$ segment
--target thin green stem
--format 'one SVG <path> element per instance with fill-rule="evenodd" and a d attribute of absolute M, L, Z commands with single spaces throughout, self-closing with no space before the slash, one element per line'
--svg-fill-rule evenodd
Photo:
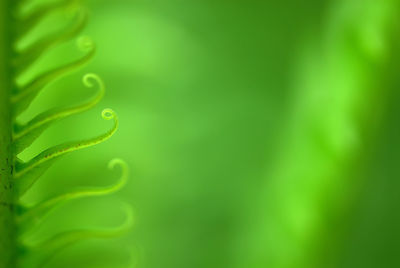
<path fill-rule="evenodd" d="M 10 102 L 9 102 L 11 90 L 13 85 L 12 81 L 13 73 L 10 67 L 12 54 L 12 29 L 11 25 L 13 25 L 11 13 L 15 0 L 2 0 L 0 3 L 0 268 L 12 268 L 16 267 L 16 247 L 14 211 L 14 202 L 12 178 L 13 166 L 11 139 L 12 129 Z"/>

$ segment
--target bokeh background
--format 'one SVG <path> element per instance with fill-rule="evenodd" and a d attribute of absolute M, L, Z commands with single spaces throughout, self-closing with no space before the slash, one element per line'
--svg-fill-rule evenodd
<path fill-rule="evenodd" d="M 131 179 L 126 188 L 113 196 L 74 201 L 53 212 L 36 236 L 42 238 L 62 229 L 85 227 L 117 226 L 124 220 L 123 201 L 133 206 L 135 213 L 135 226 L 127 236 L 106 241 L 97 240 L 80 243 L 63 251 L 49 263 L 49 267 L 245 268 L 312 268 L 399 267 L 400 186 L 399 149 L 400 80 L 399 65 L 400 42 L 399 20 L 400 2 L 396 0 L 285 0 L 281 1 L 228 0 L 89 0 L 85 3 L 91 14 L 89 23 L 83 34 L 90 36 L 98 46 L 97 56 L 87 67 L 54 83 L 43 92 L 21 119 L 26 120 L 47 108 L 79 102 L 94 91 L 81 85 L 81 76 L 87 72 L 97 72 L 107 84 L 106 98 L 92 111 L 59 122 L 42 136 L 20 158 L 27 159 L 49 146 L 65 141 L 93 136 L 110 127 L 100 116 L 101 109 L 110 107 L 118 112 L 121 124 L 117 134 L 105 143 L 64 157 L 51 168 L 25 199 L 30 203 L 79 186 L 108 185 L 118 178 L 118 171 L 107 171 L 107 162 L 114 157 L 124 158 L 131 168 Z M 68 62 L 82 54 L 71 41 L 51 50 L 34 66 L 37 72 Z M 50 21 L 63 21 L 71 15 L 58 15 L 42 23 L 31 36 L 40 35 L 60 26 Z"/>

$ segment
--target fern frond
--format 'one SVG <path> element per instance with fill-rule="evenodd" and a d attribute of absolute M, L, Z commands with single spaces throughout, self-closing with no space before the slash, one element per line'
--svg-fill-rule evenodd
<path fill-rule="evenodd" d="M 81 49 L 83 48 L 88 49 L 85 56 L 73 62 L 66 64 L 65 65 L 49 71 L 35 78 L 30 82 L 21 88 L 13 95 L 11 97 L 10 101 L 13 107 L 13 116 L 16 117 L 21 113 L 26 110 L 37 95 L 40 91 L 52 82 L 74 71 L 88 63 L 92 59 L 95 54 L 95 48 L 94 44 L 87 39 L 80 39 L 78 44 Z"/>
<path fill-rule="evenodd" d="M 36 25 L 40 23 L 45 17 L 54 12 L 61 9 L 65 8 L 74 4 L 76 4 L 76 1 L 64 0 L 60 0 L 56 2 L 44 3 L 39 7 L 30 12 L 26 15 L 19 19 L 19 23 L 16 26 L 16 30 L 15 34 L 17 39 L 23 37 L 36 27 Z"/>
<path fill-rule="evenodd" d="M 22 251 L 27 252 L 31 254 L 36 254 L 41 255 L 41 260 L 37 263 L 39 263 L 38 267 L 42 267 L 48 262 L 59 252 L 65 248 L 74 244 L 81 241 L 92 239 L 97 239 L 112 238 L 120 236 L 128 231 L 132 226 L 134 222 L 133 213 L 132 209 L 129 205 L 125 204 L 123 205 L 126 220 L 120 225 L 116 227 L 108 229 L 95 229 L 79 230 L 67 231 L 57 234 L 50 238 L 44 241 L 36 242 L 24 241 L 20 241 L 20 247 Z"/>
<path fill-rule="evenodd" d="M 127 182 L 129 174 L 128 166 L 127 166 L 126 162 L 120 159 L 114 159 L 109 162 L 109 168 L 112 169 L 117 165 L 121 167 L 122 173 L 118 181 L 114 184 L 106 187 L 90 188 L 77 190 L 72 192 L 63 194 L 59 196 L 51 198 L 33 206 L 28 207 L 20 206 L 24 208 L 19 214 L 16 219 L 17 223 L 24 229 L 24 226 L 32 228 L 32 223 L 36 224 L 41 222 L 46 215 L 61 204 L 75 199 L 94 196 L 101 196 L 111 194 L 116 192 L 123 188 Z"/>
<path fill-rule="evenodd" d="M 17 82 L 23 73 L 29 71 L 30 67 L 43 55 L 55 46 L 77 37 L 87 23 L 88 13 L 80 4 L 81 0 L 60 0 L 43 5 L 23 16 L 20 12 L 24 5 L 29 3 L 29 0 L 0 0 L 0 32 L 5 39 L 0 44 L 0 75 L 4 81 L 0 93 L 0 115 L 2 119 L 0 123 L 6 135 L 0 139 L 0 173 L 1 179 L 0 200 L 4 206 L 0 206 L 0 228 L 9 227 L 10 234 L 0 240 L 0 268 L 7 267 L 24 268 L 27 255 L 34 256 L 35 262 L 29 263 L 29 267 L 41 267 L 56 253 L 67 246 L 84 239 L 114 237 L 127 231 L 133 223 L 132 208 L 126 207 L 126 222 L 117 228 L 100 230 L 79 230 L 62 232 L 47 240 L 37 243 L 27 239 L 26 233 L 35 232 L 38 224 L 54 209 L 64 203 L 79 198 L 107 195 L 116 192 L 126 184 L 128 177 L 128 169 L 126 163 L 119 159 L 115 159 L 110 162 L 110 169 L 120 165 L 122 172 L 121 177 L 116 183 L 106 187 L 90 188 L 67 192 L 61 195 L 30 206 L 23 205 L 21 200 L 24 195 L 56 159 L 68 153 L 98 144 L 110 138 L 118 128 L 119 122 L 116 113 L 110 109 L 104 109 L 101 115 L 106 120 L 113 120 L 113 126 L 107 131 L 95 137 L 79 141 L 68 142 L 46 149 L 28 161 L 23 161 L 17 156 L 31 145 L 50 125 L 57 121 L 93 108 L 103 97 L 105 93 L 104 83 L 98 75 L 90 73 L 83 77 L 84 86 L 90 88 L 97 86 L 97 92 L 89 99 L 83 103 L 67 107 L 51 109 L 37 115 L 25 124 L 18 123 L 18 116 L 27 109 L 41 91 L 55 81 L 85 65 L 92 59 L 97 49 L 89 37 L 78 38 L 78 48 L 85 53 L 80 58 L 56 68 L 48 70 L 21 86 Z M 21 41 L 46 17 L 54 12 L 70 8 L 74 13 L 72 20 L 65 28 L 39 39 L 32 44 L 21 50 L 16 49 Z"/>
<path fill-rule="evenodd" d="M 37 179 L 49 166 L 55 159 L 67 153 L 92 146 L 100 143 L 108 139 L 115 133 L 118 128 L 119 122 L 116 113 L 110 109 L 104 109 L 102 113 L 102 117 L 107 120 L 114 120 L 114 124 L 112 128 L 105 133 L 94 138 L 80 141 L 69 142 L 52 147 L 44 151 L 32 159 L 26 162 L 19 162 L 15 164 L 15 170 L 14 175 L 15 183 L 15 187 L 21 197 L 34 183 Z"/>
<path fill-rule="evenodd" d="M 13 62 L 13 67 L 14 65 L 16 75 L 20 74 L 27 70 L 35 61 L 47 51 L 51 48 L 61 43 L 72 39 L 80 33 L 84 28 L 87 23 L 88 17 L 87 11 L 84 9 L 79 9 L 78 13 L 73 20 L 73 23 L 69 25 L 63 30 L 42 38 L 27 48 L 20 52 L 17 52 L 17 55 Z"/>
<path fill-rule="evenodd" d="M 87 74 L 83 77 L 83 83 L 85 86 L 90 88 L 94 86 L 94 83 L 98 84 L 98 91 L 92 98 L 85 102 L 81 104 L 75 106 L 64 108 L 58 108 L 49 110 L 38 115 L 30 121 L 24 125 L 16 124 L 14 128 L 13 140 L 13 144 L 14 152 L 18 154 L 31 144 L 42 132 L 54 122 L 75 114 L 80 113 L 89 109 L 95 106 L 103 97 L 105 93 L 105 88 L 104 83 L 100 77 L 95 74 L 91 73 Z"/>

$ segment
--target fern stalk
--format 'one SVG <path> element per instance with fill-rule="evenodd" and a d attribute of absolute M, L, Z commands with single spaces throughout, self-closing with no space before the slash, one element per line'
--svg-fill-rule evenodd
<path fill-rule="evenodd" d="M 14 218 L 14 202 L 12 178 L 13 165 L 11 143 L 12 127 L 10 103 L 10 97 L 12 86 L 12 69 L 10 66 L 10 61 L 12 54 L 12 32 L 9 26 L 13 24 L 11 13 L 12 7 L 14 1 L 6 0 L 0 1 L 0 268 L 11 268 L 16 266 L 16 245 L 15 232 L 16 228 Z"/>
<path fill-rule="evenodd" d="M 8 93 L 4 89 L 5 85 L 4 81 L 1 86 L 0 95 L 0 171 L 0 268 L 7 267 L 13 267 L 15 250 L 15 228 L 13 210 L 14 208 L 13 203 L 12 184 L 11 177 L 12 167 L 11 162 L 10 137 L 9 112 L 6 107 L 8 103 L 4 100 Z M 0 79 L 3 79 L 3 75 L 1 75 Z M 3 65 L 0 69 L 3 70 Z"/>

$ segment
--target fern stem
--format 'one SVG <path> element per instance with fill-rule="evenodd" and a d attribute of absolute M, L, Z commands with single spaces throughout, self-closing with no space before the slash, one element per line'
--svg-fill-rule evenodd
<path fill-rule="evenodd" d="M 16 231 L 14 216 L 14 202 L 12 178 L 13 166 L 13 162 L 11 148 L 11 141 L 12 127 L 10 101 L 9 101 L 13 84 L 13 72 L 11 68 L 12 46 L 12 31 L 13 19 L 11 15 L 15 0 L 2 0 L 0 3 L 0 268 L 12 268 L 16 267 L 16 241 L 15 237 Z"/>

